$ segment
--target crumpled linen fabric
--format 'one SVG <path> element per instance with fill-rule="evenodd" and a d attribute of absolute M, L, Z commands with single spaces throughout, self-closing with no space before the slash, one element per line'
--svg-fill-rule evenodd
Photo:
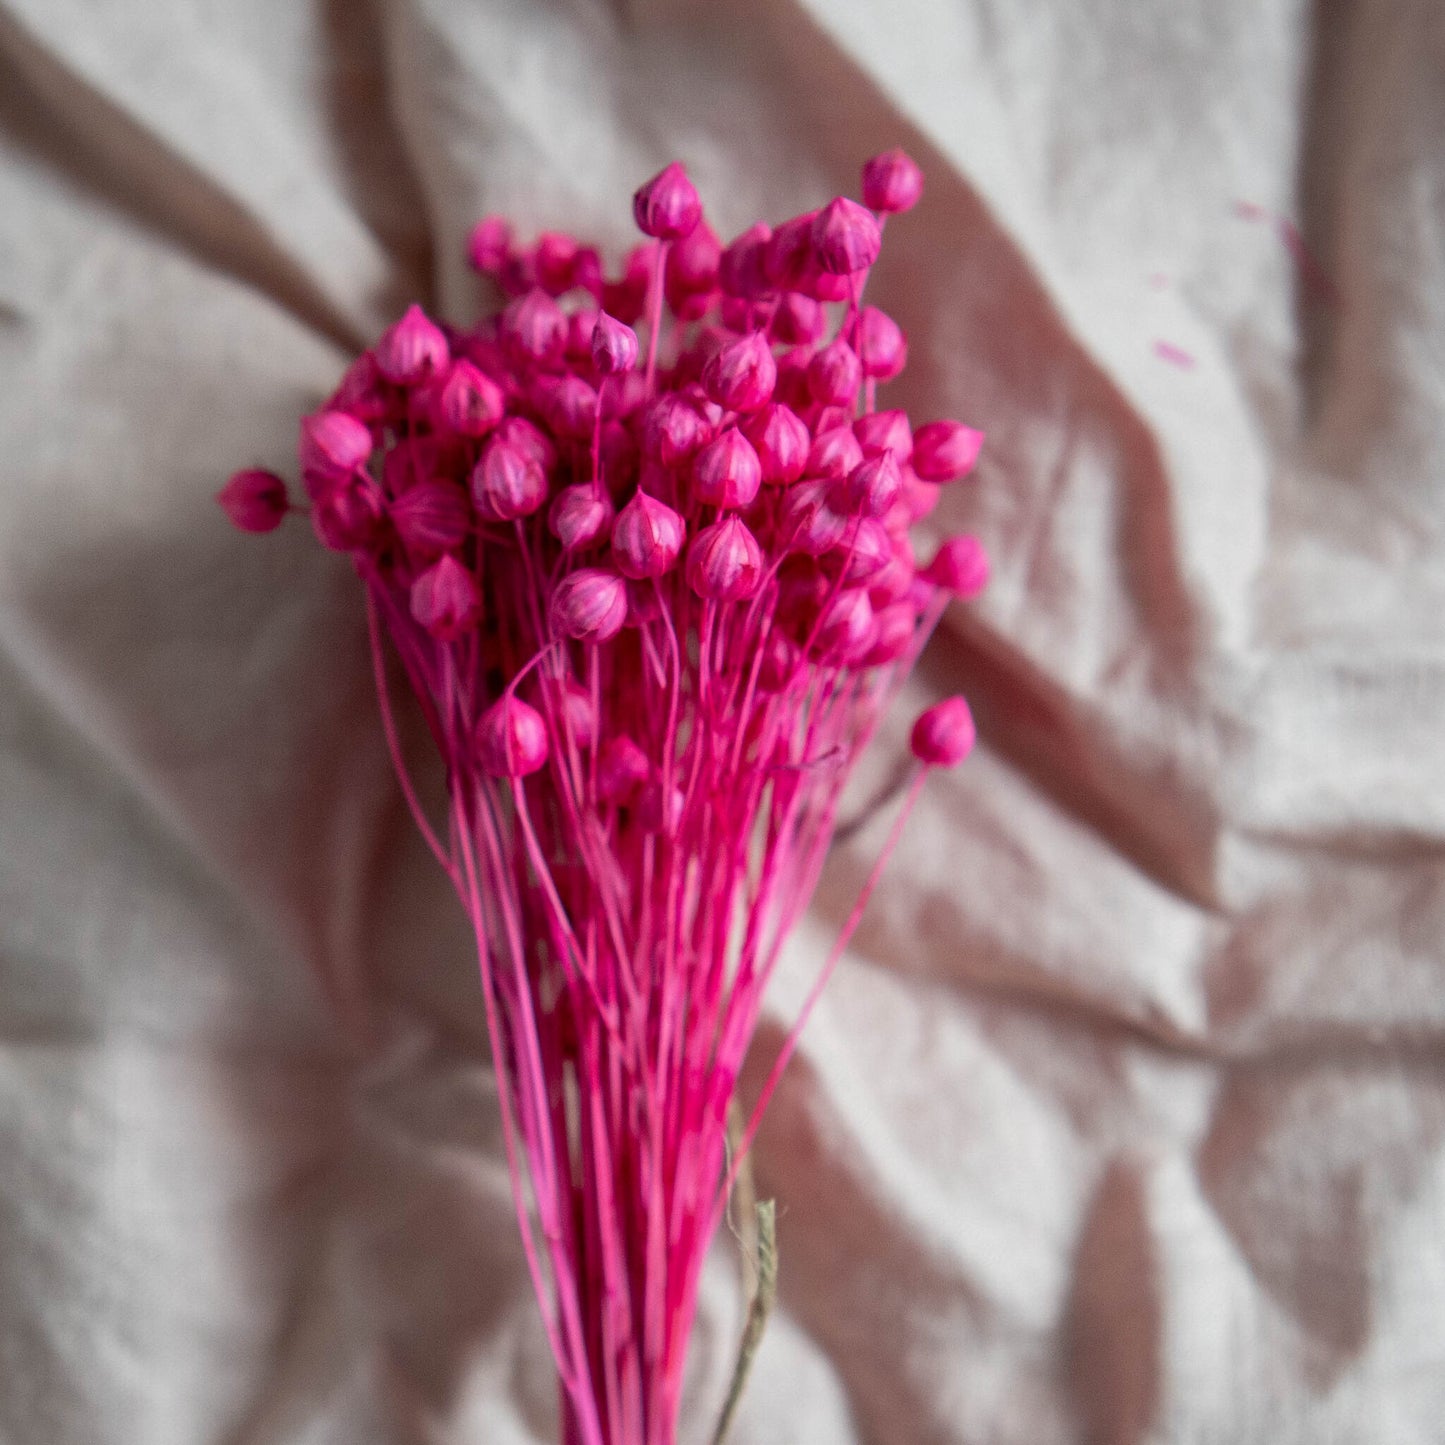
<path fill-rule="evenodd" d="M 950 488 L 936 524 L 982 534 L 996 559 L 988 593 L 947 617 L 907 701 L 967 690 L 982 742 L 965 768 L 935 778 L 759 1136 L 758 1188 L 780 1200 L 781 1298 L 735 1429 L 737 1445 L 1428 1445 L 1445 1438 L 1445 553 L 1445 11 L 1429 0 L 737 0 L 0 0 L 0 1440 L 16 1445 L 519 1445 L 553 1438 L 552 1375 L 516 1241 L 475 973 L 461 912 L 417 839 L 387 770 L 354 579 L 297 524 L 259 542 L 231 532 L 210 498 L 234 467 L 290 464 L 296 419 L 411 298 L 464 320 L 487 299 L 462 262 L 465 231 L 485 211 L 629 245 L 630 189 L 672 157 L 685 159 L 723 233 L 849 190 L 866 154 L 903 144 L 928 173 L 921 208 L 891 224 L 871 295 L 907 328 L 913 358 L 890 403 L 988 429 L 978 479 Z M 746 1087 L 754 1087 L 887 826 L 876 816 L 841 844 L 783 971 Z M 725 1240 L 705 1276 L 686 1441 L 707 1440 L 743 1316 L 734 1248 Z M 907 707 L 868 763 L 877 782 L 904 749 Z M 408 743 L 434 799 L 441 784 L 414 719 Z"/>

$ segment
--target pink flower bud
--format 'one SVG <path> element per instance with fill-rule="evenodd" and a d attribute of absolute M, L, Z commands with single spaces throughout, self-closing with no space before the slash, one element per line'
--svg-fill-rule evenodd
<path fill-rule="evenodd" d="M 365 465 L 372 451 L 372 436 L 369 428 L 355 417 L 341 411 L 324 410 L 302 418 L 300 426 L 299 460 L 310 492 L 313 496 L 327 484 L 344 477 Z"/>
<path fill-rule="evenodd" d="M 557 460 L 556 450 L 551 441 L 531 422 L 521 417 L 508 417 L 498 426 L 492 439 L 495 444 L 504 444 L 527 455 L 545 472 L 550 472 Z"/>
<path fill-rule="evenodd" d="M 345 412 L 367 424 L 385 419 L 393 407 L 389 384 L 377 368 L 375 357 L 369 350 L 356 358 L 347 369 L 336 391 L 326 406 L 326 410 Z"/>
<path fill-rule="evenodd" d="M 680 554 L 685 535 L 685 521 L 675 510 L 639 489 L 619 513 L 612 532 L 613 553 L 619 572 L 634 580 L 660 577 L 672 568 Z"/>
<path fill-rule="evenodd" d="M 828 602 L 821 613 L 814 636 L 812 650 L 819 658 L 838 663 L 858 662 L 871 649 L 877 634 L 877 625 L 873 608 L 865 590 L 842 590 Z"/>
<path fill-rule="evenodd" d="M 831 505 L 830 484 L 824 481 L 804 481 L 790 488 L 785 494 L 778 522 L 778 536 L 786 549 L 817 557 L 823 555 L 842 541 L 848 527 L 848 519 Z"/>
<path fill-rule="evenodd" d="M 479 438 L 491 431 L 501 420 L 505 412 L 505 397 L 500 387 L 468 360 L 462 359 L 454 362 L 438 395 L 435 411 L 438 422 L 444 428 L 467 437 Z"/>
<path fill-rule="evenodd" d="M 857 356 L 840 335 L 815 354 L 808 367 L 808 386 L 813 397 L 823 405 L 850 407 L 855 403 L 862 378 L 862 369 Z"/>
<path fill-rule="evenodd" d="M 771 403 L 747 419 L 742 429 L 755 451 L 760 464 L 762 482 L 773 485 L 788 485 L 802 476 L 811 445 L 811 437 L 807 427 L 791 409 L 779 403 Z"/>
<path fill-rule="evenodd" d="M 842 480 L 852 473 L 864 460 L 862 448 L 851 428 L 843 426 L 824 431 L 820 429 L 815 437 L 807 459 L 805 476 L 828 480 Z"/>
<path fill-rule="evenodd" d="M 313 529 L 323 545 L 332 550 L 343 552 L 364 552 L 369 550 L 380 537 L 385 515 L 381 492 L 365 474 L 354 474 L 332 487 L 314 503 L 312 510 Z"/>
<path fill-rule="evenodd" d="M 564 743 L 569 733 L 575 746 L 581 749 L 590 748 L 596 741 L 598 720 L 590 692 L 572 677 L 560 680 L 557 702 L 557 743 Z"/>
<path fill-rule="evenodd" d="M 389 380 L 399 385 L 414 386 L 444 373 L 450 359 L 450 351 L 445 335 L 417 305 L 412 305 L 396 323 L 385 332 L 374 348 L 378 370 Z"/>
<path fill-rule="evenodd" d="M 865 458 L 839 486 L 845 503 L 844 509 L 872 518 L 886 517 L 901 495 L 903 488 L 902 472 L 894 456 L 887 451 Z"/>
<path fill-rule="evenodd" d="M 487 444 L 470 477 L 471 492 L 480 516 L 489 521 L 512 521 L 534 514 L 547 500 L 548 486 L 546 474 L 534 458 L 520 447 L 495 435 Z"/>
<path fill-rule="evenodd" d="M 922 171 L 903 150 L 895 149 L 873 157 L 865 163 L 862 173 L 862 191 L 864 204 L 875 211 L 885 213 L 901 213 L 910 209 L 919 201 L 923 186 Z"/>
<path fill-rule="evenodd" d="M 861 660 L 864 666 L 883 666 L 901 659 L 912 647 L 916 638 L 917 615 L 910 606 L 895 603 L 875 612 L 877 626 L 874 639 L 868 651 Z"/>
<path fill-rule="evenodd" d="M 976 738 L 975 724 L 965 699 L 959 695 L 944 700 L 923 712 L 915 722 L 910 739 L 911 749 L 916 758 L 927 766 L 954 766 L 961 762 L 973 748 Z"/>
<path fill-rule="evenodd" d="M 634 217 L 639 229 L 647 236 L 666 241 L 675 241 L 689 235 L 699 222 L 702 211 L 699 196 L 680 163 L 674 162 L 638 189 L 633 198 Z"/>
<path fill-rule="evenodd" d="M 915 564 L 912 549 L 905 534 L 894 534 L 892 553 L 882 569 L 869 579 L 868 590 L 875 607 L 884 607 L 891 603 L 899 602 L 907 596 L 915 577 Z"/>
<path fill-rule="evenodd" d="M 984 433 L 949 419 L 927 424 L 915 433 L 912 465 L 920 478 L 928 482 L 943 483 L 966 475 L 973 469 L 984 440 Z"/>
<path fill-rule="evenodd" d="M 827 328 L 827 316 L 822 305 L 812 298 L 796 291 L 788 291 L 782 296 L 772 318 L 770 328 L 773 339 L 785 345 L 812 345 L 820 340 Z"/>
<path fill-rule="evenodd" d="M 868 413 L 854 421 L 853 430 L 865 454 L 884 451 L 891 453 L 901 466 L 909 461 L 913 447 L 912 431 L 906 413 L 900 409 Z"/>
<path fill-rule="evenodd" d="M 682 309 L 689 298 L 709 296 L 717 290 L 721 253 L 721 246 L 716 235 L 705 221 L 701 221 L 687 236 L 670 247 L 665 266 L 665 292 L 668 302 L 676 310 Z"/>
<path fill-rule="evenodd" d="M 617 281 L 605 283 L 601 291 L 602 304 L 607 313 L 628 324 L 634 323 L 642 314 L 645 306 L 652 273 L 652 263 L 656 243 L 650 242 L 635 248 L 629 253 L 623 278 Z"/>
<path fill-rule="evenodd" d="M 638 339 L 633 328 L 600 311 L 591 338 L 591 354 L 598 373 L 608 376 L 629 371 L 636 365 L 639 348 Z"/>
<path fill-rule="evenodd" d="M 736 427 L 730 427 L 698 452 L 693 465 L 694 494 L 702 503 L 730 509 L 740 509 L 749 505 L 756 497 L 761 484 L 762 470 L 757 452 Z"/>
<path fill-rule="evenodd" d="M 235 527 L 249 533 L 267 533 L 278 527 L 289 509 L 289 500 L 285 482 L 276 474 L 260 469 L 250 469 L 236 472 L 215 497 Z"/>
<path fill-rule="evenodd" d="M 578 242 L 574 237 L 562 232 L 545 232 L 537 237 L 534 252 L 534 260 L 538 285 L 551 296 L 561 295 L 572 287 L 574 267 L 578 251 Z"/>
<path fill-rule="evenodd" d="M 903 468 L 904 490 L 898 506 L 908 525 L 923 519 L 935 510 L 941 497 L 941 486 L 936 483 L 922 481 L 911 466 Z"/>
<path fill-rule="evenodd" d="M 719 263 L 718 277 L 722 288 L 727 296 L 751 302 L 767 291 L 769 284 L 767 270 L 768 247 L 773 233 L 765 224 L 759 223 L 742 233 L 722 253 Z"/>
<path fill-rule="evenodd" d="M 889 380 L 900 374 L 906 365 L 907 345 L 905 334 L 894 320 L 876 307 L 866 306 L 860 312 L 857 351 L 864 375 L 879 380 Z"/>
<path fill-rule="evenodd" d="M 873 579 L 886 565 L 893 555 L 893 541 L 881 523 L 865 516 L 853 524 L 841 545 L 829 558 L 836 557 L 845 587 Z"/>
<path fill-rule="evenodd" d="M 546 418 L 556 435 L 574 440 L 591 439 L 596 423 L 598 399 L 596 391 L 581 378 L 574 375 L 565 375 L 541 388 L 539 398 Z"/>
<path fill-rule="evenodd" d="M 695 404 L 679 394 L 668 393 L 659 398 L 649 410 L 644 420 L 643 447 L 646 455 L 668 467 L 674 467 L 691 458 L 713 435 L 713 428 Z"/>
<path fill-rule="evenodd" d="M 990 571 L 988 555 L 981 541 L 975 536 L 963 534 L 946 539 L 920 575 L 928 583 L 961 598 L 970 598 L 981 592 L 987 583 Z"/>
<path fill-rule="evenodd" d="M 734 602 L 753 596 L 760 584 L 763 571 L 763 557 L 759 543 L 739 517 L 731 515 L 697 532 L 689 548 L 687 562 L 688 581 L 698 595 L 711 601 Z"/>
<path fill-rule="evenodd" d="M 601 404 L 604 417 L 610 419 L 626 419 L 639 410 L 651 397 L 644 373 L 631 369 L 613 377 L 610 385 L 600 391 Z"/>
<path fill-rule="evenodd" d="M 475 752 L 485 772 L 494 777 L 517 779 L 536 772 L 545 765 L 549 754 L 547 730 L 541 713 L 508 692 L 482 714 L 475 731 Z"/>
<path fill-rule="evenodd" d="M 520 354 L 539 364 L 553 364 L 560 358 L 565 348 L 567 336 L 567 318 L 554 299 L 539 288 L 534 288 L 507 305 L 502 315 L 500 332 Z"/>
<path fill-rule="evenodd" d="M 549 529 L 567 551 L 574 551 L 592 544 L 606 532 L 612 523 L 615 509 L 607 493 L 589 483 L 570 486 L 562 490 L 553 501 L 548 516 Z"/>
<path fill-rule="evenodd" d="M 806 279 L 810 266 L 816 264 L 813 253 L 812 229 L 818 213 L 810 212 L 784 222 L 774 230 L 768 244 L 765 261 L 766 278 L 770 288 L 784 291 L 798 289 Z"/>
<path fill-rule="evenodd" d="M 795 643 L 782 632 L 774 630 L 767 635 L 758 672 L 758 686 L 768 692 L 780 692 L 791 684 L 803 662 L 801 651 Z"/>
<path fill-rule="evenodd" d="M 447 554 L 418 576 L 411 586 L 410 607 L 413 618 L 433 636 L 442 641 L 451 641 L 473 628 L 481 612 L 481 595 L 474 576 L 455 558 Z"/>
<path fill-rule="evenodd" d="M 881 248 L 881 233 L 876 218 L 866 209 L 848 198 L 838 196 L 818 213 L 812 224 L 811 237 L 816 258 L 823 271 L 837 275 L 850 275 L 866 269 L 876 260 Z"/>
<path fill-rule="evenodd" d="M 620 806 L 629 805 L 651 776 L 651 767 L 645 754 L 631 738 L 623 734 L 606 738 L 599 748 L 597 760 L 597 787 L 599 795 L 604 801 Z"/>
<path fill-rule="evenodd" d="M 770 347 L 763 333 L 754 332 L 724 346 L 710 358 L 703 370 L 702 381 L 705 392 L 711 400 L 728 410 L 746 412 L 757 410 L 771 398 L 777 380 L 777 367 Z"/>
<path fill-rule="evenodd" d="M 469 261 L 473 268 L 484 274 L 493 275 L 501 271 L 511 251 L 512 233 L 510 224 L 503 217 L 491 216 L 485 218 L 475 226 L 469 236 L 467 249 Z"/>
<path fill-rule="evenodd" d="M 448 481 L 424 479 L 411 487 L 390 504 L 389 513 L 397 533 L 410 549 L 421 555 L 435 555 L 454 550 L 462 544 L 471 529 L 471 510 L 465 494 L 461 488 Z"/>
<path fill-rule="evenodd" d="M 553 593 L 549 610 L 549 617 L 554 635 L 569 637 L 588 644 L 600 644 L 615 636 L 622 628 L 627 618 L 628 604 L 625 582 L 617 574 L 597 568 L 582 568 L 563 578 Z"/>

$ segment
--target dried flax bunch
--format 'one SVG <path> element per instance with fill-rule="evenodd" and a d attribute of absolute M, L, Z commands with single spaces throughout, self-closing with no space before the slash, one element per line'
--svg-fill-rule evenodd
<path fill-rule="evenodd" d="M 983 586 L 988 560 L 975 538 L 952 537 L 919 569 L 908 530 L 975 461 L 982 434 L 948 420 L 913 429 L 903 411 L 874 409 L 875 387 L 901 371 L 907 345 L 897 324 L 861 299 L 886 218 L 918 201 L 921 173 L 896 151 L 866 164 L 861 205 L 848 198 L 721 246 L 683 169 L 674 163 L 636 193 L 633 213 L 647 240 L 608 281 L 596 251 L 556 232 L 520 248 L 501 220 L 484 220 L 471 236 L 471 260 L 512 299 L 502 312 L 463 332 L 411 310 L 349 368 L 331 401 L 301 423 L 300 466 L 309 505 L 293 505 L 279 477 L 241 471 L 219 496 L 237 526 L 268 532 L 290 511 L 306 511 L 322 544 L 350 555 L 365 589 L 383 720 L 403 791 L 473 923 L 522 1239 L 560 1379 L 565 1445 L 673 1445 L 701 1267 L 739 1165 L 818 991 L 844 948 L 929 767 L 958 763 L 973 745 L 973 721 L 961 697 L 931 707 L 912 730 L 915 776 L 893 833 L 739 1135 L 728 1143 L 728 1110 L 779 949 L 809 902 L 835 826 L 841 788 L 948 602 Z M 385 678 L 386 643 L 400 662 L 447 767 L 449 818 L 435 830 L 418 804 L 397 743 Z"/>

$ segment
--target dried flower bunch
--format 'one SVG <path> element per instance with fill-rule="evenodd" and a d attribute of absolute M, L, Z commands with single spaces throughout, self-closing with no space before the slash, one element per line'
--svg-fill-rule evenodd
<path fill-rule="evenodd" d="M 473 921 L 523 1241 L 561 1381 L 564 1440 L 574 1445 L 673 1445 L 701 1266 L 739 1164 L 813 1001 L 850 935 L 928 768 L 960 762 L 973 744 L 973 721 L 961 697 L 925 711 L 912 731 L 916 776 L 889 842 L 730 1154 L 726 1120 L 780 947 L 808 903 L 835 827 L 842 785 L 950 599 L 978 591 L 988 562 L 976 538 L 952 537 L 918 568 L 908 530 L 976 460 L 982 434 L 950 420 L 913 428 L 903 411 L 875 409 L 875 387 L 903 369 L 907 343 L 897 323 L 861 298 L 887 219 L 918 201 L 922 176 L 908 156 L 892 151 L 864 167 L 863 194 L 720 244 L 682 167 L 673 163 L 636 193 L 633 213 L 646 240 L 609 281 L 597 251 L 557 232 L 520 247 L 495 217 L 473 231 L 470 258 L 511 300 L 471 331 L 436 323 L 415 306 L 350 367 L 331 400 L 301 423 L 300 462 L 308 509 L 271 473 L 239 472 L 219 496 L 236 525 L 260 532 L 305 509 L 322 544 L 350 555 L 365 587 L 384 723 L 407 802 Z M 447 767 L 448 827 L 433 830 L 407 777 L 388 700 L 383 638 L 400 661 Z"/>

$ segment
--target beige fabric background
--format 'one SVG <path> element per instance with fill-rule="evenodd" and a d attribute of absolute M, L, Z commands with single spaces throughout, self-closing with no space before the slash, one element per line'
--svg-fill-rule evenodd
<path fill-rule="evenodd" d="M 466 226 L 487 209 L 626 242 L 630 189 L 672 156 L 685 158 L 725 233 L 851 188 L 864 155 L 901 142 L 927 167 L 925 204 L 891 229 L 875 292 L 909 329 L 915 360 L 894 402 L 988 428 L 986 462 L 937 520 L 981 531 L 996 551 L 996 582 L 937 638 L 913 699 L 964 686 L 978 705 L 983 746 L 964 770 L 936 779 L 761 1138 L 761 1185 L 781 1200 L 782 1300 L 737 1430 L 737 1445 L 1430 1445 L 1445 1441 L 1445 645 L 1445 10 L 1434 0 L 631 0 L 0 0 L 0 1442 L 24 1445 L 509 1445 L 547 1441 L 552 1388 L 509 1214 L 478 996 L 460 917 L 404 817 L 374 718 L 355 583 L 299 526 L 258 543 L 229 532 L 209 498 L 233 467 L 288 464 L 294 419 L 410 297 L 465 318 L 482 298 L 460 260 Z M 740 1308 L 727 1253 L 706 1281 L 690 1441 L 701 1441 L 724 1383 Z M 839 851 L 779 993 L 795 1000 L 882 837 L 876 823 Z M 1329 284 L 1297 266 L 1271 221 L 1237 213 L 1241 201 L 1298 223 Z"/>

